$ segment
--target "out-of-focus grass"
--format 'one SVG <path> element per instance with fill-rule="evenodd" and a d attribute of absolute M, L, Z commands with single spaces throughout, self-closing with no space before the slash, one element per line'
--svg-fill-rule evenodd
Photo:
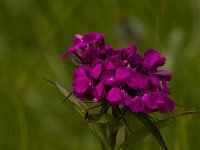
<path fill-rule="evenodd" d="M 98 142 L 92 134 L 87 126 L 77 113 L 70 107 L 70 103 L 61 104 L 63 97 L 58 90 L 43 80 L 43 76 L 61 81 L 70 88 L 72 67 L 68 65 L 69 59 L 63 62 L 58 59 L 58 56 L 62 54 L 72 43 L 72 36 L 76 33 L 85 33 L 93 31 L 105 33 L 107 41 L 116 47 L 128 46 L 131 42 L 135 42 L 138 46 L 140 53 L 146 49 L 153 47 L 160 51 L 168 57 L 167 68 L 173 70 L 173 80 L 169 85 L 172 89 L 172 97 L 176 102 L 196 106 L 200 105 L 200 42 L 200 2 L 197 0 L 154 0 L 150 1 L 144 0 L 139 1 L 133 0 L 120 1 L 114 0 L 109 1 L 107 0 L 98 1 L 88 0 L 59 0 L 55 1 L 23 0 L 0 0 L 0 94 L 0 149 L 5 150 L 39 150 L 72 149 L 89 150 L 100 149 Z M 161 131 L 170 149 L 179 150 L 184 150 L 197 149 L 200 141 L 199 131 L 200 117 L 188 117 Z M 154 149 L 160 149 L 153 138 L 149 136 L 142 141 L 138 142 L 136 147 L 143 150 Z"/>

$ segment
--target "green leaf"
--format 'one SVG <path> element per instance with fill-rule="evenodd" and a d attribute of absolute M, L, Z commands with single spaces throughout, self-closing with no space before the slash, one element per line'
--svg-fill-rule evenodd
<path fill-rule="evenodd" d="M 82 102 L 77 98 L 73 95 L 71 95 L 71 92 L 63 85 L 57 81 L 52 81 L 46 78 L 44 78 L 45 80 L 57 86 L 57 87 L 61 92 L 62 93 L 67 97 L 70 95 L 70 97 L 68 98 L 71 102 L 75 104 L 75 108 L 79 113 L 80 115 L 84 117 L 84 115 L 85 115 L 87 111 L 86 111 L 88 108 L 86 104 Z"/>
<path fill-rule="evenodd" d="M 119 147 L 119 149 L 123 147 L 129 147 L 136 142 L 142 139 L 152 133 L 151 132 L 151 131 L 144 126 L 143 126 L 139 128 L 135 131 L 129 136 L 127 138 Z M 171 117 L 167 119 L 156 121 L 153 122 L 155 126 L 159 129 L 161 129 L 178 120 L 182 118 L 183 117 L 190 115 L 200 114 L 200 112 L 192 111 L 187 111 L 189 112 L 184 112 L 176 116 L 172 117 Z"/>
<path fill-rule="evenodd" d="M 77 108 L 75 109 L 83 116 L 84 116 L 86 112 L 86 108 L 87 110 L 88 108 L 86 104 L 82 102 L 77 98 L 73 95 L 71 95 L 69 99 L 69 100 L 75 104 Z M 55 84 L 63 94 L 67 97 L 71 92 L 61 84 L 56 81 L 54 82 Z"/>
<path fill-rule="evenodd" d="M 95 136 L 97 136 L 97 137 L 100 141 L 102 148 L 103 149 L 108 149 L 109 147 L 108 137 L 107 137 L 105 129 L 106 127 L 107 126 L 102 124 L 96 123 L 99 121 L 100 122 L 105 122 L 106 120 L 104 115 L 104 119 L 102 118 L 98 118 L 99 120 L 95 123 L 93 124 L 88 123 L 90 124 L 88 124 Z M 84 117 L 87 113 L 88 108 L 86 104 L 82 102 L 77 98 L 73 95 L 71 95 L 68 99 L 74 104 L 75 108 L 80 115 L 84 118 Z M 58 89 L 67 97 L 69 96 L 71 92 L 65 87 L 63 85 L 56 81 L 52 81 L 48 79 L 45 78 L 45 80 L 57 86 Z"/>
<path fill-rule="evenodd" d="M 176 107 L 179 108 L 184 109 L 186 111 L 200 111 L 200 107 L 196 106 L 187 105 L 181 104 L 176 104 Z"/>
<path fill-rule="evenodd" d="M 134 114 L 144 125 L 147 129 L 149 129 L 155 138 L 162 148 L 164 150 L 168 150 L 168 149 L 160 132 L 156 125 L 149 119 L 147 114 L 141 113 L 134 113 Z"/>

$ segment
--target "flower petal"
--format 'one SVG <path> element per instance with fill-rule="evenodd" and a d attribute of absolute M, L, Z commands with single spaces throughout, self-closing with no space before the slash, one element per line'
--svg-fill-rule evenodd
<path fill-rule="evenodd" d="M 79 48 L 80 44 L 81 46 L 83 42 L 82 39 L 83 41 L 82 37 L 83 38 L 80 34 L 76 34 L 74 37 L 73 44 L 73 46 L 68 49 L 64 54 L 65 55 L 60 56 L 59 58 L 62 60 L 66 59 L 64 58 L 66 57 L 71 53 L 77 52 L 75 51 Z"/>
<path fill-rule="evenodd" d="M 76 51 L 76 47 L 72 46 L 74 47 L 70 47 L 63 55 L 59 57 L 62 61 L 63 60 L 71 53 L 75 52 Z"/>
<path fill-rule="evenodd" d="M 129 105 L 129 107 L 131 110 L 132 111 L 137 113 L 142 111 L 142 100 L 140 96 L 137 96 L 133 98 L 132 101 L 131 105 Z"/>
<path fill-rule="evenodd" d="M 160 88 L 160 81 L 156 76 L 152 75 L 151 74 L 148 78 L 150 83 L 153 87 L 154 88 Z"/>
<path fill-rule="evenodd" d="M 165 102 L 165 103 L 159 105 L 160 113 L 167 113 L 168 111 L 171 112 L 174 110 L 175 106 L 174 102 L 165 95 L 162 96 L 162 97 Z"/>
<path fill-rule="evenodd" d="M 87 77 L 85 71 L 83 67 L 80 67 L 76 69 L 73 74 L 73 85 L 72 83 L 73 88 L 76 93 L 83 93 L 87 90 L 91 83 L 90 79 Z"/>
<path fill-rule="evenodd" d="M 107 70 L 112 70 L 116 68 L 119 62 L 119 56 L 117 55 L 113 56 L 111 56 L 107 58 L 106 57 L 105 64 Z"/>
<path fill-rule="evenodd" d="M 156 102 L 154 97 L 150 94 L 144 94 L 142 98 L 142 100 L 143 104 L 147 106 L 149 108 L 153 110 L 158 109 L 158 106 Z"/>
<path fill-rule="evenodd" d="M 171 92 L 169 88 L 167 87 L 166 82 L 164 79 L 162 82 L 162 92 L 166 94 L 171 94 Z"/>
<path fill-rule="evenodd" d="M 83 41 L 88 44 L 93 44 L 97 42 L 100 42 L 104 37 L 104 35 L 102 34 L 97 33 L 93 32 L 83 35 Z"/>
<path fill-rule="evenodd" d="M 91 83 L 90 79 L 87 77 L 77 77 L 75 78 L 74 78 L 72 86 L 73 86 L 75 92 L 79 93 L 83 93 L 86 92 L 86 91 L 90 85 Z"/>
<path fill-rule="evenodd" d="M 83 43 L 83 36 L 79 34 L 75 34 L 73 41 L 74 45 L 79 45 L 82 41 Z"/>
<path fill-rule="evenodd" d="M 122 82 L 126 80 L 130 77 L 130 69 L 123 67 L 119 67 L 116 69 L 115 78 L 116 80 L 121 83 Z"/>
<path fill-rule="evenodd" d="M 95 46 L 91 47 L 87 47 L 80 56 L 83 61 L 86 62 L 91 63 L 95 60 L 99 58 L 100 54 L 100 50 L 99 50 L 98 46 Z"/>
<path fill-rule="evenodd" d="M 137 51 L 137 48 L 135 44 L 133 42 L 130 46 L 130 53 L 133 57 L 136 53 Z"/>
<path fill-rule="evenodd" d="M 95 97 L 93 101 L 96 102 L 97 102 L 103 98 L 105 96 L 106 92 L 103 84 L 101 82 L 95 87 L 94 94 Z"/>
<path fill-rule="evenodd" d="M 91 70 L 90 75 L 92 78 L 97 79 L 99 76 L 102 70 L 102 66 L 101 68 L 102 65 L 100 64 L 96 64 Z"/>
<path fill-rule="evenodd" d="M 103 84 L 111 86 L 115 86 L 116 82 L 114 75 L 115 74 L 111 71 L 105 71 L 101 76 L 101 81 Z"/>
<path fill-rule="evenodd" d="M 107 93 L 106 98 L 111 104 L 120 104 L 122 95 L 121 94 L 121 90 L 118 88 L 115 87 L 113 88 Z"/>
<path fill-rule="evenodd" d="M 166 81 L 170 81 L 172 77 L 172 73 L 170 71 L 166 70 L 161 70 L 154 73 L 154 74 L 161 78 L 161 80 L 165 79 Z"/>
<path fill-rule="evenodd" d="M 150 50 L 145 51 L 144 56 L 144 60 L 143 64 L 145 69 L 150 70 L 155 70 L 158 68 L 156 67 L 163 66 L 165 64 L 166 58 L 160 55 L 160 53 L 153 49 L 148 49 Z"/>
<path fill-rule="evenodd" d="M 158 105 L 160 104 L 164 104 L 165 102 L 162 97 L 163 93 L 159 91 L 156 91 L 152 92 L 152 95 Z"/>
<path fill-rule="evenodd" d="M 125 92 L 127 91 L 121 90 L 121 96 L 122 94 L 121 103 L 125 106 L 129 106 L 131 104 L 132 100 L 132 98 Z"/>
<path fill-rule="evenodd" d="M 127 85 L 131 87 L 132 88 L 137 89 L 141 89 L 139 90 L 145 91 L 148 87 L 148 82 L 147 77 L 143 75 L 133 71 L 131 71 L 131 78 L 130 76 L 129 80 L 126 81 Z"/>
<path fill-rule="evenodd" d="M 86 77 L 86 74 L 84 66 L 80 67 L 74 70 L 73 75 L 73 77 Z"/>
<path fill-rule="evenodd" d="M 168 107 L 168 111 L 171 112 L 173 111 L 175 107 L 175 103 L 169 98 L 167 96 L 166 101 Z"/>
<path fill-rule="evenodd" d="M 114 51 L 113 47 L 110 45 L 106 43 L 105 42 L 105 46 L 104 49 L 101 49 L 101 54 L 108 54 Z"/>

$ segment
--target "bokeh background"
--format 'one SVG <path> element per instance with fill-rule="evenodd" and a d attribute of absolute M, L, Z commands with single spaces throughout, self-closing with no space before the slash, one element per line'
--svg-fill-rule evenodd
<path fill-rule="evenodd" d="M 100 146 L 94 135 L 91 132 L 88 126 L 72 107 L 70 102 L 60 103 L 65 98 L 54 86 L 44 81 L 43 76 L 51 79 L 60 81 L 65 84 L 68 88 L 71 88 L 71 73 L 73 68 L 69 65 L 70 59 L 63 61 L 58 59 L 72 43 L 72 38 L 75 33 L 82 34 L 93 31 L 104 33 L 106 37 L 106 41 L 112 44 L 116 48 L 129 46 L 131 42 L 136 43 L 141 54 L 146 49 L 154 47 L 168 58 L 166 68 L 173 70 L 173 79 L 169 85 L 172 90 L 172 97 L 176 103 L 191 105 L 196 106 L 200 106 L 200 0 L 124 0 L 59 0 L 55 1 L 51 0 L 0 0 L 0 150 L 100 150 Z M 200 146 L 200 116 L 187 117 L 161 130 L 168 146 L 170 150 L 197 150 Z M 138 143 L 138 150 L 142 150 L 161 149 L 151 135 Z"/>

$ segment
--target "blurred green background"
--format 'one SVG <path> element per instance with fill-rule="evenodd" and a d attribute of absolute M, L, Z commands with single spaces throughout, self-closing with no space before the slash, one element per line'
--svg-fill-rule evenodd
<path fill-rule="evenodd" d="M 136 43 L 141 54 L 145 49 L 154 47 L 168 58 L 166 68 L 173 70 L 173 79 L 169 85 L 172 90 L 172 97 L 176 103 L 186 104 L 200 107 L 200 0 L 124 0 L 59 0 L 55 1 L 51 0 L 0 0 L 0 150 L 95 150 L 99 150 L 100 146 L 97 140 L 81 117 L 74 111 L 69 102 L 61 103 L 64 97 L 55 87 L 43 80 L 43 76 L 54 80 L 58 80 L 65 84 L 70 89 L 72 68 L 68 63 L 70 59 L 63 61 L 58 59 L 72 43 L 72 38 L 75 33 L 82 34 L 93 31 L 104 33 L 106 37 L 106 41 L 112 44 L 116 48 L 129 46 L 131 42 Z M 200 145 L 200 117 L 197 116 L 193 117 L 187 117 L 161 130 L 165 140 L 170 150 L 197 150 Z M 142 150 L 161 149 L 151 135 L 138 143 L 138 150 Z"/>

